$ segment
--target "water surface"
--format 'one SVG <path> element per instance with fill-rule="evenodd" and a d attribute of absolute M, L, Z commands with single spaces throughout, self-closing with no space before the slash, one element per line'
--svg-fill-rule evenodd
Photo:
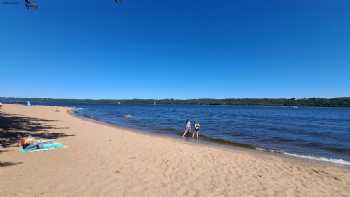
<path fill-rule="evenodd" d="M 273 107 L 251 106 L 210 106 L 188 105 L 84 105 L 79 107 L 76 114 L 124 127 L 139 129 L 149 132 L 168 135 L 181 135 L 186 119 L 196 120 L 200 122 L 202 127 L 200 133 L 202 139 L 225 142 L 235 144 L 244 144 L 262 150 L 275 151 L 296 156 L 315 158 L 346 164 L 350 164 L 350 108 L 328 108 L 306 107 Z"/>

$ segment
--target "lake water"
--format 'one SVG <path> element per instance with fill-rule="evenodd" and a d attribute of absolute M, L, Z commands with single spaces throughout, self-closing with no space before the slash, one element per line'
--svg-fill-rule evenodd
<path fill-rule="evenodd" d="M 200 140 L 207 140 L 211 141 L 244 146 L 260 150 L 276 152 L 295 156 L 328 161 L 350 165 L 350 108 L 327 108 L 305 107 L 274 107 L 252 106 L 210 106 L 188 105 L 83 105 L 77 106 L 76 114 L 97 120 L 124 127 L 138 129 L 148 132 L 167 135 L 179 136 L 182 134 L 186 119 L 199 121 L 201 125 L 200 135 Z"/>

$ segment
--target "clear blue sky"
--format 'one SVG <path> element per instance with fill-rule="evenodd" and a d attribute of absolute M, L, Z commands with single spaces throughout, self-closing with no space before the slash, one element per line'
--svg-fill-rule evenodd
<path fill-rule="evenodd" d="M 187 98 L 212 97 L 220 98 L 235 97 L 327 97 L 350 96 L 350 0 L 200 0 L 196 1 L 182 0 L 125 0 L 121 6 L 116 6 L 113 0 L 36 0 L 41 8 L 34 12 L 25 9 L 21 0 L 19 5 L 0 5 L 0 61 L 1 71 L 0 96 L 74 98 Z"/>

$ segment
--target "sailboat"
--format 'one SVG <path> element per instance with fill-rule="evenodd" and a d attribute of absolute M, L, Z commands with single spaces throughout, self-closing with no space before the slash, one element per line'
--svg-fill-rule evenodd
<path fill-rule="evenodd" d="M 157 105 L 157 100 L 159 100 L 159 98 L 155 99 L 154 98 L 154 102 L 153 105 Z"/>

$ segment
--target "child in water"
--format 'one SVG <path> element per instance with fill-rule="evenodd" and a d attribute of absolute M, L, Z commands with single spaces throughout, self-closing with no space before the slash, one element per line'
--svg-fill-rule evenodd
<path fill-rule="evenodd" d="M 199 122 L 195 121 L 194 125 L 194 129 L 195 131 L 194 130 L 192 137 L 194 138 L 196 134 L 196 136 L 197 140 L 199 137 L 199 132 L 200 126 Z"/>
<path fill-rule="evenodd" d="M 191 132 L 191 126 L 192 128 L 191 121 L 190 120 L 186 120 L 185 130 L 182 136 L 185 137 L 186 137 L 187 133 Z"/>

